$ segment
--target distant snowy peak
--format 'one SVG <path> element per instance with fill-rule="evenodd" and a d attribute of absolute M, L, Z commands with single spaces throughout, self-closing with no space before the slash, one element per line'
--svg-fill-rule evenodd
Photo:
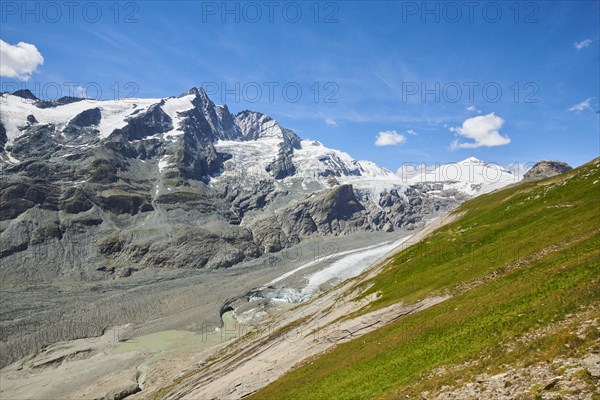
<path fill-rule="evenodd" d="M 206 103 L 212 103 L 205 91 L 202 87 L 192 87 L 191 89 L 181 94 L 179 97 L 193 96 L 202 98 Z"/>
<path fill-rule="evenodd" d="M 454 189 L 470 195 L 475 195 L 487 193 L 510 184 L 518 182 L 522 177 L 514 174 L 509 170 L 497 164 L 485 162 L 474 157 L 470 157 L 459 162 L 440 165 L 428 166 L 421 164 L 406 164 L 397 172 L 403 181 L 409 184 L 428 183 L 436 182 L 444 184 L 444 189 Z"/>
<path fill-rule="evenodd" d="M 325 147 L 319 141 L 306 140 L 302 140 L 300 144 L 300 149 L 294 151 L 293 162 L 297 169 L 297 175 L 301 176 L 307 179 L 312 179 L 347 176 L 359 176 L 360 172 L 353 158 L 345 152 Z"/>

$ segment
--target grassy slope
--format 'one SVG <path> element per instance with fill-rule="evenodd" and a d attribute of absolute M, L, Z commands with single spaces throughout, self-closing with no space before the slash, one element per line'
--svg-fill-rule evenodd
<path fill-rule="evenodd" d="M 435 294 L 449 293 L 454 296 L 444 303 L 403 319 L 353 341 L 338 346 L 332 351 L 292 371 L 255 395 L 255 399 L 349 399 L 415 397 L 422 391 L 451 381 L 456 378 L 451 374 L 433 379 L 429 374 L 435 367 L 472 362 L 472 369 L 460 372 L 476 374 L 483 369 L 493 370 L 506 363 L 532 362 L 562 355 L 571 354 L 600 340 L 597 335 L 581 339 L 571 334 L 568 328 L 551 330 L 533 342 L 516 345 L 516 351 L 507 353 L 505 343 L 519 343 L 516 339 L 580 312 L 587 307 L 598 307 L 600 297 L 600 158 L 565 175 L 539 182 L 525 183 L 469 201 L 456 210 L 465 214 L 454 222 L 438 230 L 425 241 L 394 256 L 384 271 L 365 285 L 365 294 L 380 292 L 379 299 L 360 313 L 401 301 L 408 304 Z"/>

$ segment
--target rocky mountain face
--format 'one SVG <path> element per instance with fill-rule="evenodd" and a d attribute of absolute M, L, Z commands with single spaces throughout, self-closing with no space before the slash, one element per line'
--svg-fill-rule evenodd
<path fill-rule="evenodd" d="M 526 181 L 534 181 L 543 179 L 558 175 L 569 171 L 573 169 L 572 167 L 567 164 L 563 162 L 557 161 L 548 161 L 544 160 L 539 162 L 538 162 L 524 175 L 523 180 Z"/>
<path fill-rule="evenodd" d="M 0 278 L 6 284 L 44 284 L 56 279 L 93 280 L 128 276 L 142 268 L 222 268 L 294 245 L 309 236 L 343 235 L 358 231 L 392 231 L 399 228 L 413 229 L 438 212 L 451 208 L 474 194 L 439 182 L 418 181 L 404 182 L 399 177 L 373 163 L 355 160 L 345 153 L 327 148 L 318 142 L 303 140 L 268 116 L 251 110 L 232 115 L 226 106 L 215 105 L 202 89 L 194 88 L 180 96 L 161 99 L 131 99 L 100 101 L 68 97 L 50 101 L 38 99 L 29 90 L 2 94 L 0 116 L 0 163 L 2 170 L 0 185 L 0 255 L 2 259 Z"/>

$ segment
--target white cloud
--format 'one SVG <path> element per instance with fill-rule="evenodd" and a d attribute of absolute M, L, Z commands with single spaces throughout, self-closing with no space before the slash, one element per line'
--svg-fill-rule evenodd
<path fill-rule="evenodd" d="M 379 132 L 376 139 L 375 144 L 377 146 L 386 146 L 402 144 L 406 141 L 406 136 L 399 134 L 394 130 L 391 131 L 387 131 Z"/>
<path fill-rule="evenodd" d="M 326 125 L 335 127 L 339 125 L 338 124 L 334 119 L 327 117 L 323 119 Z"/>
<path fill-rule="evenodd" d="M 593 98 L 587 98 L 581 102 L 569 108 L 568 111 L 572 112 L 576 112 L 578 113 L 583 111 L 587 109 L 591 109 L 590 103 L 592 99 Z"/>
<path fill-rule="evenodd" d="M 505 145 L 511 142 L 509 136 L 503 136 L 499 131 L 505 121 L 493 113 L 486 115 L 473 117 L 464 121 L 461 127 L 451 127 L 450 131 L 474 141 L 460 143 L 457 139 L 451 145 L 451 149 L 466 148 L 491 147 Z"/>
<path fill-rule="evenodd" d="M 470 112 L 475 112 L 479 114 L 481 114 L 481 110 L 478 109 L 474 106 L 470 106 L 465 109 Z"/>
<path fill-rule="evenodd" d="M 408 129 L 407 132 L 410 135 L 416 136 L 417 134 L 417 132 L 412 129 Z"/>
<path fill-rule="evenodd" d="M 577 50 L 581 50 L 584 48 L 588 47 L 592 42 L 592 41 L 593 40 L 589 39 L 582 40 L 584 41 L 574 43 L 574 45 Z"/>
<path fill-rule="evenodd" d="M 12 45 L 0 39 L 0 77 L 16 78 L 23 81 L 29 80 L 32 73 L 36 70 L 38 66 L 44 63 L 44 59 L 38 50 L 35 45 L 22 42 Z"/>

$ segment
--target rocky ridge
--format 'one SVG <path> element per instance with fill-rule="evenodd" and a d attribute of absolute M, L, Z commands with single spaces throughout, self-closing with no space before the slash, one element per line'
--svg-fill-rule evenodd
<path fill-rule="evenodd" d="M 215 105 L 202 89 L 194 88 L 179 96 L 162 99 L 125 99 L 117 101 L 94 101 L 76 98 L 40 101 L 29 90 L 3 94 L 0 118 L 0 162 L 2 166 L 0 224 L 0 249 L 3 260 L 2 279 L 8 284 L 42 284 L 56 279 L 91 280 L 128 276 L 141 268 L 221 268 L 293 245 L 311 235 L 342 235 L 357 231 L 390 231 L 421 226 L 426 216 L 452 208 L 470 196 L 457 190 L 444 190 L 441 184 L 428 182 L 405 184 L 394 174 L 372 163 L 355 160 L 344 153 L 326 148 L 317 142 L 305 141 L 264 114 L 247 110 L 233 115 L 226 106 Z"/>
<path fill-rule="evenodd" d="M 567 164 L 563 162 L 557 161 L 549 161 L 543 160 L 538 162 L 528 171 L 524 174 L 523 181 L 532 181 L 539 180 L 547 178 L 561 174 L 569 171 L 573 169 L 572 167 Z"/>

